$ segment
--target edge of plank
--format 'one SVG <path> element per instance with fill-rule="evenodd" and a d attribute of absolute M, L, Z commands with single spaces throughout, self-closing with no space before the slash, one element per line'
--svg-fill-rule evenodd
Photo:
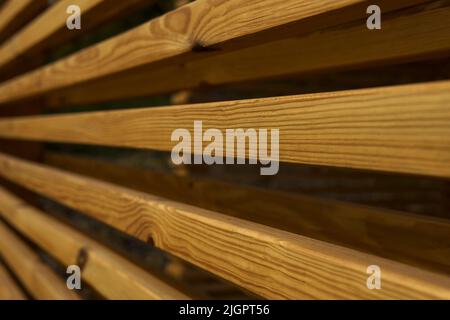
<path fill-rule="evenodd" d="M 387 299 L 450 298 L 450 278 L 374 256 L 268 227 L 214 212 L 171 201 L 86 177 L 39 165 L 2 154 L 0 158 L 0 175 L 27 188 L 81 211 L 101 221 L 144 241 L 151 239 L 156 246 L 236 284 L 264 297 L 276 299 L 287 298 L 335 298 L 382 298 Z M 379 265 L 383 271 L 383 290 L 368 290 L 366 286 L 367 275 L 366 270 L 369 265 Z"/>

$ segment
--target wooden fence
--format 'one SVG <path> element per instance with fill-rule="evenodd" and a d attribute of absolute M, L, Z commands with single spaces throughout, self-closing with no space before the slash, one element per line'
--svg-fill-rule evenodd
<path fill-rule="evenodd" d="M 340 168 L 352 176 L 360 171 L 375 175 L 390 174 L 396 180 L 415 179 L 445 186 L 443 202 L 449 204 L 450 152 L 450 72 L 421 81 L 408 80 L 390 85 L 349 87 L 339 91 L 290 89 L 293 94 L 193 102 L 186 96 L 211 90 L 238 90 L 248 85 L 261 90 L 268 81 L 317 78 L 331 73 L 373 70 L 400 65 L 442 63 L 447 70 L 450 53 L 450 1 L 402 0 L 375 1 L 382 10 L 382 30 L 368 30 L 366 25 L 368 1 L 358 0 L 203 0 L 169 5 L 167 1 L 71 0 L 47 1 L 5 0 L 0 8 L 0 231 L 0 299 L 81 299 L 89 296 L 67 287 L 65 269 L 72 265 L 80 266 L 82 280 L 98 298 L 128 299 L 263 298 L 272 299 L 450 299 L 450 214 L 424 214 L 283 190 L 227 181 L 205 173 L 206 178 L 193 174 L 196 165 L 170 166 L 171 172 L 144 169 L 94 157 L 63 153 L 51 146 L 90 146 L 94 156 L 99 147 L 124 150 L 135 149 L 170 158 L 173 131 L 183 127 L 193 134 L 193 123 L 201 119 L 204 129 L 279 129 L 279 161 L 288 167 Z M 117 247 L 56 214 L 48 202 L 110 229 L 152 252 L 167 258 L 160 271 L 150 268 Z M 68 30 L 66 7 L 76 4 L 81 8 L 81 30 Z M 178 105 L 171 105 L 169 100 L 154 106 L 126 107 L 129 101 L 145 101 L 173 94 Z M 381 269 L 381 290 L 368 287 L 368 267 L 376 265 Z M 125 24 L 128 16 L 143 17 L 146 22 Z M 393 193 L 398 187 L 384 186 L 375 192 Z M 106 26 L 120 24 L 119 32 L 104 31 Z M 251 169 L 239 179 L 260 173 Z M 341 179 L 329 173 L 327 183 Z M 324 178 L 311 173 L 309 182 Z M 338 186 L 336 192 L 348 192 Z"/>

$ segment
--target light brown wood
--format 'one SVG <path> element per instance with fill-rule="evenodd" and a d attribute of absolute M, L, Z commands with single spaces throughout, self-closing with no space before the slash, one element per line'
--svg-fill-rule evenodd
<path fill-rule="evenodd" d="M 0 48 L 0 69 L 25 54 L 29 57 L 45 49 L 47 50 L 63 42 L 78 36 L 86 32 L 91 32 L 94 27 L 109 19 L 114 18 L 120 14 L 126 14 L 131 9 L 138 9 L 144 5 L 150 5 L 151 1 L 136 0 L 126 1 L 90 0 L 60 0 L 24 28 L 17 33 Z M 79 30 L 69 30 L 66 26 L 66 22 L 68 15 L 65 10 L 71 5 L 75 5 L 79 6 L 82 13 L 82 28 Z"/>
<path fill-rule="evenodd" d="M 82 268 L 82 278 L 107 299 L 188 299 L 188 296 L 173 288 L 145 270 L 133 264 L 104 246 L 94 241 L 72 228 L 48 216 L 44 213 L 32 207 L 10 193 L 0 186 L 0 215 L 15 228 L 56 258 L 66 266 L 78 264 L 78 258 L 83 251 L 84 261 Z"/>
<path fill-rule="evenodd" d="M 0 300 L 25 300 L 26 296 L 6 269 L 4 265 L 0 261 Z"/>
<path fill-rule="evenodd" d="M 2 222 L 0 220 L 0 254 L 22 283 L 35 299 L 50 300 L 75 300 L 80 299 L 75 292 L 68 289 L 64 280 L 60 277 L 48 266 L 43 263 L 35 252 L 30 248 Z"/>
<path fill-rule="evenodd" d="M 450 274 L 450 220 L 439 219 L 402 212 L 353 204 L 310 196 L 296 192 L 281 192 L 260 188 L 251 187 L 204 178 L 182 177 L 151 170 L 146 170 L 80 156 L 73 156 L 55 153 L 45 153 L 43 160 L 48 165 L 92 177 L 158 196 L 200 207 L 316 239 L 341 245 L 401 262 L 444 273 Z"/>
<path fill-rule="evenodd" d="M 33 2 L 33 0 L 8 0 L 0 9 L 0 30 L 5 28 L 13 19 L 18 17 L 21 11 L 23 10 Z"/>
<path fill-rule="evenodd" d="M 264 297 L 277 299 L 288 298 L 397 298 L 401 299 L 416 298 L 450 298 L 450 279 L 446 276 L 432 273 L 381 258 L 243 220 L 168 200 L 78 175 L 21 160 L 2 154 L 0 158 L 0 175 L 25 187 L 85 213 L 116 228 L 144 241 L 149 241 L 158 247 Z M 369 265 L 379 265 L 383 273 L 383 290 L 370 290 L 366 288 L 367 275 L 366 270 Z"/>
<path fill-rule="evenodd" d="M 450 177 L 450 125 L 450 81 L 409 85 L 282 97 L 129 110 L 84 113 L 50 116 L 39 116 L 4 119 L 0 121 L 0 137 L 7 138 L 154 149 L 169 151 L 178 143 L 171 141 L 172 132 L 179 128 L 185 128 L 193 134 L 194 121 L 203 120 L 203 130 L 217 127 L 224 135 L 226 129 L 253 128 L 280 129 L 279 153 L 281 161 L 297 163 L 366 169 L 446 177 Z"/>
<path fill-rule="evenodd" d="M 0 9 L 0 41 L 2 41 L 10 36 L 18 29 L 25 24 L 36 14 L 43 9 L 47 2 L 46 0 L 7 0 L 4 5 Z"/>
<path fill-rule="evenodd" d="M 321 29 L 344 22 L 366 18 L 367 0 L 323 0 L 317 1 L 301 0 L 261 0 L 256 2 L 243 0 L 217 1 L 197 0 L 129 31 L 37 70 L 6 82 L 0 86 L 0 103 L 11 101 L 74 85 L 83 82 L 96 79 L 134 68 L 191 53 L 193 57 L 210 50 L 214 45 L 214 50 L 252 45 L 266 41 L 270 38 L 288 37 L 292 33 L 298 34 L 300 30 L 305 33 L 309 31 Z M 426 0 L 400 0 L 395 2 L 386 0 L 379 3 L 385 12 L 424 2 Z"/>
<path fill-rule="evenodd" d="M 51 93 L 46 98 L 46 105 L 57 108 L 66 106 L 108 101 L 132 97 L 147 96 L 176 90 L 228 84 L 243 81 L 250 81 L 290 75 L 301 75 L 393 63 L 401 61 L 406 62 L 450 54 L 450 10 L 448 6 L 434 9 L 435 1 L 432 6 L 423 6 L 392 13 L 383 13 L 382 32 L 373 32 L 361 27 L 361 21 L 301 36 L 297 36 L 229 52 L 218 53 L 203 59 L 185 59 L 181 62 L 159 67 L 144 67 L 119 76 L 113 76 L 94 82 L 88 83 Z"/>

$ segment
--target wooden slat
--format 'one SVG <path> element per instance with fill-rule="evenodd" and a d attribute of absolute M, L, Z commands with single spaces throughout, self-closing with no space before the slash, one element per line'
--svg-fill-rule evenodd
<path fill-rule="evenodd" d="M 156 246 L 264 297 L 274 298 L 450 298 L 450 278 L 367 254 L 235 218 L 120 187 L 93 179 L 17 159 L 3 154 L 0 158 L 0 174 L 6 178 L 87 214 L 141 240 L 151 242 Z M 383 273 L 383 290 L 368 290 L 366 286 L 367 275 L 366 270 L 369 265 L 379 265 Z"/>
<path fill-rule="evenodd" d="M 184 59 L 182 63 L 174 63 L 160 67 L 141 68 L 117 77 L 110 77 L 94 82 L 87 83 L 48 94 L 45 104 L 52 107 L 57 107 L 109 101 L 132 97 L 147 96 L 176 90 L 220 85 L 243 81 L 247 81 L 291 75 L 302 75 L 333 70 L 345 70 L 358 67 L 372 66 L 397 62 L 406 62 L 450 54 L 450 10 L 448 6 L 439 9 L 430 5 L 383 15 L 383 32 L 370 32 L 361 26 L 361 21 L 302 36 L 293 37 L 229 52 L 220 53 L 201 59 Z"/>
<path fill-rule="evenodd" d="M 0 8 L 0 42 L 7 38 L 25 24 L 36 14 L 46 6 L 48 0 L 7 0 L 5 4 Z"/>
<path fill-rule="evenodd" d="M 3 223 L 0 220 L 0 254 L 22 283 L 26 288 L 36 299 L 53 300 L 75 300 L 80 299 L 75 292 L 68 289 L 64 280 L 56 275 L 56 273 L 43 263 L 36 253 L 30 248 Z"/>
<path fill-rule="evenodd" d="M 82 269 L 82 278 L 101 294 L 109 299 L 188 299 L 188 296 L 166 284 L 155 276 L 138 267 L 105 247 L 87 237 L 81 233 L 34 208 L 0 187 L 0 215 L 16 229 L 36 243 L 66 266 L 78 264 L 77 260 L 83 250 L 84 262 Z"/>
<path fill-rule="evenodd" d="M 3 264 L 0 261 L 0 300 L 25 300 L 26 298 L 23 292 L 10 275 Z"/>
<path fill-rule="evenodd" d="M 385 209 L 362 206 L 310 196 L 295 192 L 278 192 L 271 190 L 246 186 L 209 179 L 182 177 L 159 172 L 115 164 L 90 158 L 65 155 L 56 153 L 45 153 L 44 162 L 51 166 L 89 176 L 173 200 L 234 216 L 316 239 L 341 245 L 394 260 L 440 272 L 450 274 L 450 221 Z"/>
<path fill-rule="evenodd" d="M 62 43 L 87 32 L 92 32 L 92 28 L 108 20 L 116 17 L 128 13 L 130 9 L 135 10 L 140 8 L 144 5 L 150 5 L 152 1 L 137 0 L 125 1 L 93 0 L 61 0 L 52 6 L 3 45 L 0 49 L 0 68 L 14 61 L 19 57 L 25 54 L 30 58 L 35 54 L 61 44 Z M 82 26 L 81 30 L 68 30 L 66 27 L 66 20 L 68 16 L 66 10 L 69 5 L 76 5 L 80 7 L 82 14 Z"/>
<path fill-rule="evenodd" d="M 154 149 L 169 151 L 177 144 L 171 141 L 171 133 L 178 128 L 187 128 L 193 136 L 194 121 L 203 120 L 203 129 L 216 128 L 225 133 L 225 129 L 248 128 L 280 129 L 280 142 L 279 149 L 280 161 L 417 174 L 445 177 L 450 177 L 450 108 L 450 81 L 410 85 L 271 98 L 119 111 L 96 112 L 50 116 L 38 116 L 0 120 L 0 137 L 9 138 Z"/>
<path fill-rule="evenodd" d="M 270 38 L 288 37 L 290 34 L 315 30 L 348 21 L 357 20 L 367 17 L 366 10 L 369 3 L 364 0 L 322 0 L 318 1 L 300 0 L 261 0 L 256 2 L 244 0 L 219 1 L 197 0 L 192 3 L 175 10 L 127 32 L 35 71 L 7 82 L 0 87 L 0 103 L 3 103 L 62 88 L 170 58 L 179 57 L 189 53 L 193 58 L 214 46 L 214 50 L 254 45 L 260 42 L 266 42 Z M 425 2 L 426 0 L 407 0 L 389 1 L 379 1 L 383 8 L 384 12 Z"/>

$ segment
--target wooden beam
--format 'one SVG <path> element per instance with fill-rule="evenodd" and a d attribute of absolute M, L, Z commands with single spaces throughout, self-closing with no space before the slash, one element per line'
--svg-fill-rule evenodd
<path fill-rule="evenodd" d="M 366 10 L 371 1 L 363 0 L 322 0 L 318 1 L 300 0 L 261 0 L 256 2 L 243 0 L 217 1 L 197 0 L 129 31 L 37 70 L 9 81 L 0 86 L 0 104 L 89 81 L 153 63 L 190 54 L 193 58 L 204 55 L 213 49 L 217 51 L 238 48 L 265 42 L 269 39 L 281 39 L 300 32 L 305 33 L 322 29 L 345 22 L 367 18 Z M 425 2 L 427 0 L 405 0 L 391 1 L 379 1 L 385 12 Z"/>
<path fill-rule="evenodd" d="M 36 299 L 51 300 L 78 300 L 79 298 L 75 292 L 68 289 L 64 280 L 57 275 L 50 267 L 43 263 L 37 254 L 24 242 L 7 227 L 4 223 L 0 221 L 0 254 L 22 283 L 26 288 Z"/>
<path fill-rule="evenodd" d="M 25 187 L 87 214 L 141 240 L 148 242 L 263 297 L 278 299 L 287 298 L 444 298 L 450 298 L 450 279 L 446 276 L 433 273 L 360 252 L 286 232 L 243 220 L 121 187 L 108 183 L 21 160 L 2 154 L 0 158 L 0 174 L 5 177 Z M 367 277 L 366 269 L 371 265 L 379 265 L 383 271 L 383 290 L 369 290 L 366 285 Z"/>
<path fill-rule="evenodd" d="M 0 300 L 25 300 L 26 296 L 6 269 L 4 265 L 0 261 Z"/>
<path fill-rule="evenodd" d="M 305 76 L 310 74 L 389 64 L 398 62 L 402 63 L 441 56 L 448 56 L 450 52 L 450 7 L 434 8 L 434 2 L 430 5 L 411 8 L 392 13 L 383 13 L 383 28 L 381 32 L 371 32 L 361 26 L 361 21 L 305 35 L 283 39 L 228 52 L 223 52 L 201 59 L 185 59 L 181 62 L 157 67 L 153 66 L 141 68 L 97 81 L 87 83 L 50 93 L 45 98 L 45 105 L 55 108 L 124 99 L 132 97 L 142 97 L 184 89 L 200 88 L 206 86 L 215 86 L 245 81 L 276 78 L 286 76 Z"/>
<path fill-rule="evenodd" d="M 25 55 L 30 59 L 37 54 L 55 47 L 63 43 L 88 32 L 92 32 L 92 29 L 101 24 L 120 15 L 125 15 L 132 10 L 136 10 L 146 5 L 150 5 L 151 1 L 138 0 L 124 1 L 92 0 L 60 0 L 16 34 L 0 48 L 0 68 L 3 68 Z M 66 26 L 66 20 L 68 16 L 66 10 L 71 5 L 76 5 L 80 7 L 82 14 L 82 28 L 79 30 L 69 30 Z"/>
<path fill-rule="evenodd" d="M 203 178 L 182 177 L 171 174 L 131 167 L 85 157 L 65 155 L 56 153 L 45 153 L 43 160 L 46 164 L 66 170 L 184 203 L 251 221 L 312 238 L 340 245 L 434 271 L 450 274 L 450 255 L 446 253 L 450 250 L 450 221 L 402 212 L 365 206 L 305 195 L 297 192 L 283 192 L 241 185 Z"/>
<path fill-rule="evenodd" d="M 5 40 L 24 25 L 43 9 L 47 4 L 47 0 L 7 0 L 5 4 L 0 8 L 0 42 Z"/>
<path fill-rule="evenodd" d="M 217 127 L 224 135 L 226 129 L 249 128 L 280 129 L 279 160 L 286 162 L 354 168 L 445 177 L 450 177 L 450 108 L 450 81 L 419 84 L 271 98 L 117 111 L 95 112 L 49 116 L 9 118 L 0 121 L 0 137 L 7 138 L 152 149 L 170 151 L 178 143 L 171 141 L 172 132 L 179 128 L 186 128 L 193 135 L 194 120 L 203 120 L 203 130 Z"/>
<path fill-rule="evenodd" d="M 147 299 L 188 299 L 188 296 L 173 288 L 155 276 L 128 261 L 104 246 L 92 240 L 81 233 L 34 208 L 10 193 L 0 186 L 0 215 L 15 228 L 65 265 L 76 265 L 81 254 L 83 254 L 82 278 L 107 299 Z"/>

